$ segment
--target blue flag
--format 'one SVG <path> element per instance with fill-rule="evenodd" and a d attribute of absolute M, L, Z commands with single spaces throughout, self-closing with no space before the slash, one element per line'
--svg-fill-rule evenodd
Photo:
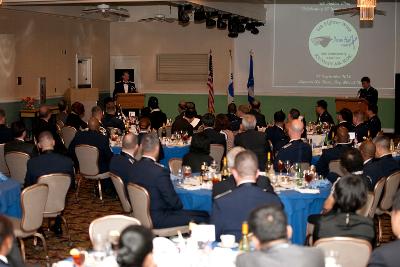
<path fill-rule="evenodd" d="M 253 57 L 254 56 L 250 55 L 250 61 L 249 76 L 247 84 L 248 94 L 248 99 L 249 103 L 252 103 L 254 100 L 254 82 L 253 65 Z"/>
<path fill-rule="evenodd" d="M 228 94 L 228 104 L 233 103 L 234 101 L 234 89 L 233 78 L 232 63 L 232 59 L 231 50 L 230 52 L 230 70 L 229 77 Z"/>

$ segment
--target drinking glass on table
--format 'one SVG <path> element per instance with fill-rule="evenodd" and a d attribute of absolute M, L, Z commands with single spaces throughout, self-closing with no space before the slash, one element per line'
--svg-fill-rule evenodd
<path fill-rule="evenodd" d="M 280 174 L 281 176 L 282 174 L 282 172 L 284 168 L 284 163 L 280 160 L 279 159 L 277 166 L 278 170 Z"/>
<path fill-rule="evenodd" d="M 80 248 L 73 248 L 75 249 L 71 249 L 70 254 L 73 260 L 75 266 L 79 267 L 84 265 L 84 264 L 86 257 L 87 252 L 84 249 Z"/>
<path fill-rule="evenodd" d="M 93 239 L 93 249 L 94 251 L 93 256 L 95 260 L 95 261 L 100 262 L 106 257 L 109 243 L 107 241 L 105 237 L 100 234 L 96 234 Z"/>
<path fill-rule="evenodd" d="M 288 160 L 286 160 L 284 164 L 286 171 L 286 172 L 288 176 L 291 168 L 291 162 Z"/>
<path fill-rule="evenodd" d="M 182 167 L 183 171 L 183 174 L 184 178 L 188 178 L 191 177 L 192 173 L 192 171 L 190 166 L 184 166 Z"/>
<path fill-rule="evenodd" d="M 119 231 L 115 230 L 110 230 L 108 234 L 108 240 L 111 245 L 111 248 L 113 252 L 117 252 L 119 243 L 120 233 Z"/>

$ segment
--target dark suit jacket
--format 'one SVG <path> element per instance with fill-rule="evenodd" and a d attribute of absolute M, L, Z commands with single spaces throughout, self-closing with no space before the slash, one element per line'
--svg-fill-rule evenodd
<path fill-rule="evenodd" d="M 38 119 L 33 128 L 34 134 L 37 140 L 40 134 L 41 133 L 45 131 L 49 131 L 52 135 L 55 141 L 55 151 L 59 153 L 63 153 L 63 155 L 66 151 L 66 149 L 58 132 L 56 124 L 54 120 L 50 119 L 48 122 L 42 119 Z"/>
<path fill-rule="evenodd" d="M 201 170 L 201 164 L 206 161 L 207 165 L 210 165 L 214 159 L 209 155 L 199 153 L 189 152 L 183 158 L 182 165 L 185 166 L 190 166 L 192 170 L 193 173 L 199 173 Z"/>
<path fill-rule="evenodd" d="M 338 144 L 332 148 L 328 149 L 324 149 L 321 156 L 318 161 L 316 165 L 316 169 L 317 173 L 322 175 L 326 177 L 328 175 L 329 171 L 329 165 L 330 161 L 337 160 L 339 159 L 344 152 L 350 148 L 351 148 L 351 144 Z"/>
<path fill-rule="evenodd" d="M 94 131 L 81 131 L 76 134 L 69 147 L 68 153 L 75 161 L 75 165 L 79 166 L 75 153 L 75 148 L 77 145 L 84 144 L 93 146 L 98 148 L 99 152 L 99 157 L 98 162 L 100 174 L 106 172 L 109 170 L 109 164 L 113 154 L 111 150 L 109 141 L 108 137 Z"/>
<path fill-rule="evenodd" d="M 309 267 L 325 267 L 325 262 L 324 255 L 323 251 L 317 248 L 305 247 L 289 244 L 286 246 L 274 246 L 268 249 L 265 249 L 239 255 L 236 260 L 236 266 L 239 267 Z"/>
<path fill-rule="evenodd" d="M 80 117 L 80 116 L 74 113 L 70 113 L 67 118 L 66 121 L 66 125 L 69 126 L 73 127 L 78 131 L 82 130 L 80 129 L 85 129 L 88 127 L 86 122 L 83 121 Z"/>
<path fill-rule="evenodd" d="M 124 86 L 124 82 L 122 81 L 118 81 L 117 83 L 116 81 L 115 88 L 113 93 L 113 97 L 115 98 L 117 94 L 121 93 L 125 93 Z M 137 91 L 134 83 L 130 81 L 127 82 L 128 86 L 128 93 L 136 93 Z"/>
<path fill-rule="evenodd" d="M 275 158 L 274 163 L 274 168 L 277 169 L 277 164 L 280 159 L 283 163 L 287 160 L 289 160 L 292 164 L 295 163 L 299 163 L 306 162 L 310 163 L 312 158 L 312 151 L 310 145 L 304 142 L 300 139 L 298 140 L 292 140 L 279 151 L 278 152 Z"/>
<path fill-rule="evenodd" d="M 133 164 L 137 161 L 132 156 L 122 151 L 120 155 L 114 155 L 111 160 L 110 162 L 109 171 L 119 176 L 124 181 L 125 185 L 133 168 Z"/>
<path fill-rule="evenodd" d="M 40 176 L 55 173 L 66 173 L 71 175 L 71 179 L 74 179 L 74 174 L 73 163 L 71 159 L 67 157 L 52 151 L 45 151 L 44 153 L 36 157 L 29 159 L 27 166 L 27 171 L 25 181 L 25 186 L 30 186 L 37 183 L 37 180 Z"/>
<path fill-rule="evenodd" d="M 371 104 L 377 105 L 378 97 L 378 92 L 375 88 L 371 87 L 370 87 L 367 89 L 362 88 L 358 91 L 359 97 L 365 99 Z"/>
<path fill-rule="evenodd" d="M 333 211 L 327 215 L 319 216 L 316 222 L 313 235 L 313 240 L 315 241 L 321 238 L 336 237 L 350 237 L 362 239 L 366 240 L 372 243 L 375 237 L 375 230 L 373 221 L 369 218 L 355 214 L 356 213 L 351 213 L 349 217 L 349 222 L 347 225 L 346 222 L 347 214 L 337 211 Z"/>
<path fill-rule="evenodd" d="M 256 126 L 261 127 L 266 127 L 267 125 L 265 118 L 265 116 L 263 114 L 256 110 L 253 109 L 248 113 L 254 115 L 256 119 L 257 123 L 256 122 Z"/>
<path fill-rule="evenodd" d="M 394 173 L 395 172 L 400 170 L 400 167 L 398 162 L 389 154 L 378 159 L 373 160 L 364 165 L 363 172 L 364 176 L 368 178 L 369 186 L 369 188 L 372 192 L 377 182 L 383 177 L 387 177 Z"/>
<path fill-rule="evenodd" d="M 356 126 L 355 127 L 354 129 L 356 138 L 357 138 L 357 142 L 360 143 L 364 141 L 364 137 L 368 137 L 368 123 L 366 122 L 364 122 Z"/>
<path fill-rule="evenodd" d="M 173 133 L 181 131 L 187 131 L 191 137 L 193 134 L 194 129 L 193 127 L 185 118 L 181 117 L 181 118 L 176 119 L 172 125 L 171 132 Z"/>
<path fill-rule="evenodd" d="M 225 135 L 221 133 L 218 132 L 212 128 L 205 128 L 203 132 L 206 135 L 210 142 L 210 144 L 220 144 L 224 146 L 226 149 L 226 142 Z"/>
<path fill-rule="evenodd" d="M 167 117 L 165 113 L 160 110 L 155 110 L 151 112 L 150 113 L 149 117 L 151 122 L 151 126 L 152 128 L 157 130 L 165 124 L 166 124 L 167 120 Z"/>
<path fill-rule="evenodd" d="M 259 132 L 255 130 L 247 130 L 246 132 L 240 133 L 235 136 L 234 142 L 235 146 L 240 146 L 253 151 L 256 155 L 258 159 L 259 169 L 264 172 L 267 158 L 267 153 L 272 151 L 269 144 L 265 138 L 265 133 Z"/>
<path fill-rule="evenodd" d="M 108 127 L 117 128 L 121 130 L 123 132 L 125 132 L 125 126 L 123 121 L 115 116 L 116 115 L 106 114 L 105 115 L 102 121 L 103 127 L 108 128 Z"/>
<path fill-rule="evenodd" d="M 226 180 L 220 182 L 213 185 L 212 193 L 212 197 L 214 198 L 220 196 L 218 195 L 224 194 L 229 191 L 236 189 L 236 182 L 233 176 L 234 175 L 230 175 Z M 272 186 L 268 177 L 264 176 L 259 176 L 255 184 L 266 192 L 273 193 L 275 194 L 274 190 Z"/>
<path fill-rule="evenodd" d="M 11 129 L 9 128 L 5 125 L 0 125 L 0 144 L 6 143 L 13 140 L 14 138 Z"/>
<path fill-rule="evenodd" d="M 273 151 L 275 155 L 283 146 L 285 146 L 289 141 L 289 137 L 285 134 L 284 130 L 276 125 L 273 126 L 266 129 L 265 136 L 267 140 L 271 141 L 271 142 L 273 146 Z"/>
<path fill-rule="evenodd" d="M 28 154 L 31 158 L 38 155 L 37 147 L 33 144 L 22 141 L 18 139 L 15 139 L 5 144 L 4 150 L 4 154 L 5 153 L 13 151 L 17 151 L 22 152 Z"/>
<path fill-rule="evenodd" d="M 381 130 L 381 122 L 378 116 L 373 116 L 373 117 L 369 119 L 367 123 L 368 123 L 368 128 L 370 132 L 370 137 L 372 138 L 376 137 L 376 136 Z"/>
<path fill-rule="evenodd" d="M 331 125 L 334 125 L 335 124 L 333 119 L 331 115 L 326 111 L 324 111 L 318 118 L 318 123 L 327 123 Z"/>
<path fill-rule="evenodd" d="M 227 116 L 231 124 L 230 129 L 233 131 L 238 131 L 240 128 L 241 120 L 242 119 L 235 115 L 237 114 L 228 113 Z"/>
<path fill-rule="evenodd" d="M 239 186 L 231 192 L 214 199 L 212 214 L 210 223 L 215 225 L 216 229 L 216 237 L 218 241 L 221 234 L 231 234 L 235 235 L 237 241 L 239 241 L 241 237 L 241 226 L 243 222 L 247 220 L 250 213 L 253 209 L 260 206 L 269 204 L 282 206 L 279 198 L 274 194 L 266 192 L 254 184 L 250 183 L 246 183 Z"/>
<path fill-rule="evenodd" d="M 377 248 L 373 251 L 368 264 L 368 267 L 398 267 L 400 262 L 400 240 L 398 239 L 390 243 L 382 245 L 381 247 Z"/>

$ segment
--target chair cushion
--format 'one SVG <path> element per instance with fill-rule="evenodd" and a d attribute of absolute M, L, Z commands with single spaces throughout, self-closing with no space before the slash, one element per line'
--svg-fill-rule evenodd
<path fill-rule="evenodd" d="M 153 229 L 153 231 L 154 235 L 162 237 L 169 237 L 178 235 L 178 231 L 180 231 L 182 233 L 189 233 L 189 227 L 187 226 L 178 226 L 176 227 L 165 228 L 159 229 Z"/>
<path fill-rule="evenodd" d="M 12 222 L 13 226 L 14 232 L 15 237 L 19 238 L 23 238 L 31 236 L 35 233 L 35 231 L 31 232 L 24 232 L 21 228 L 21 220 L 13 217 L 8 217 L 8 219 Z"/>

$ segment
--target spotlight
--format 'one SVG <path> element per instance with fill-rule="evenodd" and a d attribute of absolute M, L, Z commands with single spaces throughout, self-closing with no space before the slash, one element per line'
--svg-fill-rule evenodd
<path fill-rule="evenodd" d="M 194 12 L 194 19 L 195 23 L 203 23 L 206 19 L 206 15 L 204 9 L 204 7 L 201 7 L 197 9 Z"/>
<path fill-rule="evenodd" d="M 214 28 L 216 26 L 216 22 L 215 20 L 211 18 L 207 18 L 206 21 L 206 27 L 209 28 Z"/>
<path fill-rule="evenodd" d="M 189 23 L 190 19 L 189 15 L 187 14 L 186 9 L 184 5 L 179 5 L 178 8 L 178 20 L 181 25 L 185 26 Z"/>
<path fill-rule="evenodd" d="M 228 28 L 229 34 L 227 35 L 231 38 L 235 38 L 238 37 L 239 27 L 239 21 L 237 17 L 231 17 L 228 21 Z"/>
<path fill-rule="evenodd" d="M 221 30 L 225 30 L 227 28 L 227 24 L 223 19 L 221 15 L 218 17 L 217 24 L 217 28 Z"/>

